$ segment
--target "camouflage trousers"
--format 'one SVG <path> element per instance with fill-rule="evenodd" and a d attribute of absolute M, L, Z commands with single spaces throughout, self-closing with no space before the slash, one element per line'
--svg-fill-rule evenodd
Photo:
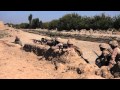
<path fill-rule="evenodd" d="M 102 66 L 108 66 L 109 62 L 110 61 L 106 59 L 108 58 L 97 58 L 95 62 L 96 65 L 100 68 Z"/>
<path fill-rule="evenodd" d="M 115 78 L 120 77 L 120 61 L 116 61 L 118 62 L 112 67 L 110 71 L 111 71 L 111 72 Z"/>

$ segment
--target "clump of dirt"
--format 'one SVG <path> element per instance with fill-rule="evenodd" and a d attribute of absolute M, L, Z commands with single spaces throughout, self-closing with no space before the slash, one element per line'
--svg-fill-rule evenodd
<path fill-rule="evenodd" d="M 108 66 L 102 66 L 100 69 L 96 70 L 95 74 L 105 78 L 110 79 L 114 78 L 110 71 L 109 69 L 108 71 Z"/>
<path fill-rule="evenodd" d="M 79 78 L 77 79 L 106 79 L 102 77 L 97 75 L 84 73 L 85 74 L 80 74 Z"/>
<path fill-rule="evenodd" d="M 95 71 L 99 68 L 95 65 L 91 64 L 81 64 L 83 63 L 79 64 L 78 68 L 77 69 L 78 74 L 85 74 L 83 73 L 90 74 L 95 74 Z"/>

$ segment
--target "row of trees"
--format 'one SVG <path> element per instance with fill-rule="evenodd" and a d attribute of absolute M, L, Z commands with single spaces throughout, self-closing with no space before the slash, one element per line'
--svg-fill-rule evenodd
<path fill-rule="evenodd" d="M 27 23 L 22 23 L 19 25 L 15 25 L 15 27 L 24 28 L 42 28 L 52 30 L 50 29 L 55 29 L 57 28 L 59 30 L 68 30 L 68 31 L 72 29 L 76 30 L 77 28 L 77 30 L 86 29 L 91 29 L 89 28 L 96 29 L 106 29 L 104 30 L 111 28 L 119 29 L 120 27 L 120 15 L 118 16 L 113 17 L 107 16 L 103 13 L 100 15 L 92 16 L 94 17 L 81 16 L 76 13 L 71 13 L 73 14 L 67 14 L 57 20 L 52 20 L 51 22 L 47 22 L 43 23 L 43 22 L 39 20 L 39 18 L 32 19 L 32 14 L 31 14 L 28 16 L 29 24 Z"/>
<path fill-rule="evenodd" d="M 89 17 L 85 16 L 83 17 L 77 14 L 73 13 L 74 14 L 68 14 L 64 16 L 58 20 L 54 20 L 50 22 L 49 23 L 48 27 L 49 29 L 53 29 L 58 28 L 58 30 L 69 30 L 74 29 L 75 31 L 75 29 L 79 30 L 84 29 L 91 29 L 89 28 L 96 29 L 103 29 L 101 30 L 106 29 L 104 30 L 111 28 L 119 29 L 120 27 L 120 15 L 118 16 L 113 17 L 113 18 L 109 16 L 106 16 L 103 12 L 101 15 L 97 15 L 93 17 Z"/>
<path fill-rule="evenodd" d="M 42 28 L 42 21 L 39 20 L 39 18 L 34 18 L 34 20 L 32 15 L 31 13 L 28 17 L 28 19 L 29 23 L 24 23 L 18 24 L 14 24 L 13 27 L 17 28 L 30 29 Z"/>

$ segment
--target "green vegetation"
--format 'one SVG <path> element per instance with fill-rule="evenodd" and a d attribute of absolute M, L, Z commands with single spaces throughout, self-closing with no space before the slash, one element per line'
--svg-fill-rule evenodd
<path fill-rule="evenodd" d="M 67 14 L 57 20 L 51 20 L 53 21 L 43 23 L 43 22 L 39 20 L 39 18 L 32 19 L 32 14 L 31 14 L 28 16 L 29 24 L 23 23 L 18 25 L 14 25 L 14 27 L 19 28 L 26 28 L 24 29 L 28 28 L 32 29 L 39 28 L 52 30 L 50 29 L 56 29 L 56 27 L 59 31 L 64 30 L 70 31 L 71 29 L 76 30 L 87 29 L 87 30 L 91 28 L 91 29 L 95 30 L 96 29 L 106 30 L 110 28 L 120 29 L 120 15 L 113 17 L 108 16 L 103 13 L 102 14 L 93 16 L 94 17 L 81 16 L 76 13 L 71 13 L 73 14 Z"/>
<path fill-rule="evenodd" d="M 32 15 L 31 13 L 28 17 L 29 23 L 29 28 L 31 26 L 32 20 Z"/>

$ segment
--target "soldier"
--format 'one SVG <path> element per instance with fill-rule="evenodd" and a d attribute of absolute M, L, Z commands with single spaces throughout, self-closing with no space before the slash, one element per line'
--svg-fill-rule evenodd
<path fill-rule="evenodd" d="M 21 42 L 19 37 L 17 35 L 14 42 L 17 44 L 21 45 L 22 47 L 22 42 Z"/>
<path fill-rule="evenodd" d="M 102 66 L 108 66 L 111 56 L 110 51 L 109 53 L 108 48 L 106 44 L 100 44 L 99 47 L 101 51 L 102 52 L 100 56 L 99 55 L 95 62 L 96 65 L 100 68 Z"/>
<path fill-rule="evenodd" d="M 88 64 L 89 62 L 89 61 L 83 57 L 83 53 L 81 49 L 78 47 L 74 45 L 73 44 L 70 39 L 69 41 L 68 39 L 67 44 L 68 48 L 72 49 L 73 48 L 78 55 L 82 57 L 80 58 L 83 58 Z"/>
<path fill-rule="evenodd" d="M 118 47 L 118 42 L 115 40 L 111 41 L 110 40 L 109 44 L 113 50 L 110 61 L 109 62 L 109 69 L 110 69 L 116 64 L 120 65 L 119 64 L 120 60 L 120 49 Z M 120 71 L 120 68 L 119 69 Z"/>
<path fill-rule="evenodd" d="M 54 42 L 53 43 L 54 46 L 56 46 L 56 45 L 61 43 L 62 42 L 61 38 L 55 38 Z"/>
<path fill-rule="evenodd" d="M 41 38 L 41 44 L 43 44 L 47 43 L 47 39 L 43 38 Z"/>
<path fill-rule="evenodd" d="M 55 38 L 55 41 L 52 42 L 52 49 L 60 49 L 58 50 L 63 49 L 63 43 L 61 39 L 62 38 Z"/>

